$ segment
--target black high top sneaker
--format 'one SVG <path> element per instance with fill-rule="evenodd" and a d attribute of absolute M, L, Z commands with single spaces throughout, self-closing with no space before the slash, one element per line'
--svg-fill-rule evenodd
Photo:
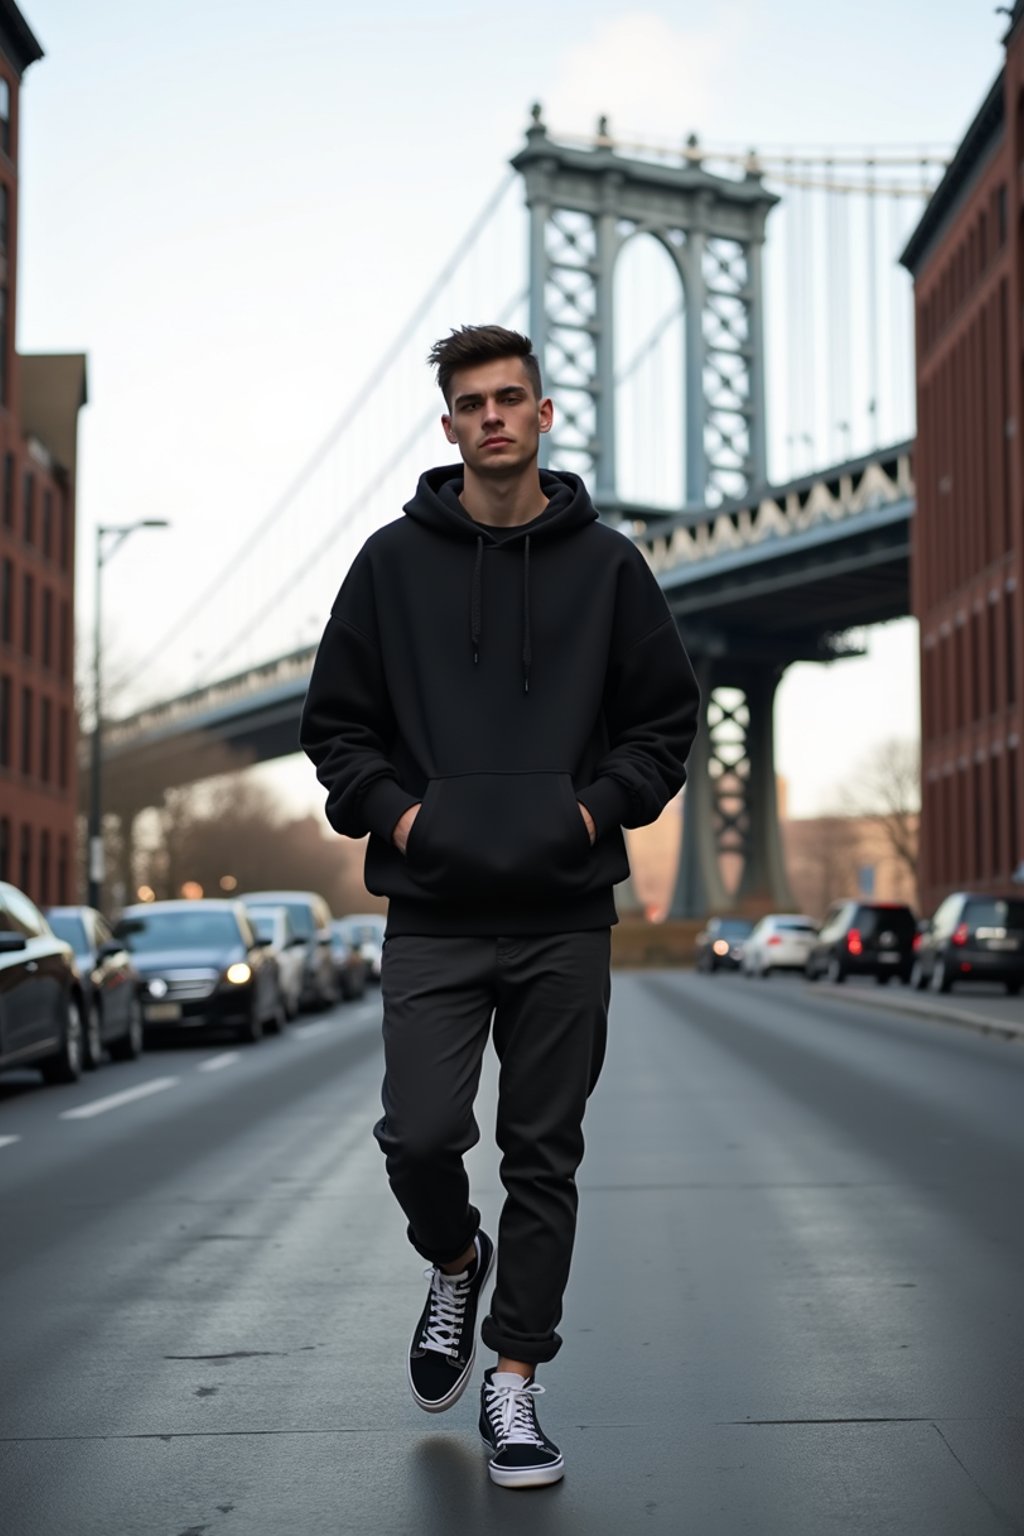
<path fill-rule="evenodd" d="M 428 1412 L 443 1412 L 458 1402 L 468 1383 L 476 1354 L 476 1320 L 479 1298 L 493 1267 L 495 1254 L 494 1245 L 485 1232 L 479 1231 L 474 1241 L 477 1256 L 464 1272 L 448 1276 L 436 1265 L 424 1272 L 431 1277 L 427 1300 L 413 1335 L 409 1351 L 408 1374 L 412 1395 L 419 1406 Z"/>
<path fill-rule="evenodd" d="M 545 1391 L 533 1378 L 522 1380 L 520 1384 L 494 1385 L 494 1369 L 486 1371 L 481 1396 L 480 1433 L 485 1444 L 492 1454 L 489 1460 L 489 1476 L 497 1485 L 512 1488 L 525 1488 L 542 1486 L 560 1481 L 564 1474 L 564 1461 L 559 1449 L 542 1431 L 536 1416 L 535 1399 Z"/>

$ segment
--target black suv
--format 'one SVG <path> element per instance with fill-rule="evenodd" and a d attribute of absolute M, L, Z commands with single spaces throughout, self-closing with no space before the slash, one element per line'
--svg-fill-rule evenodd
<path fill-rule="evenodd" d="M 957 980 L 986 980 L 1003 982 L 1009 995 L 1018 996 L 1024 977 L 1024 898 L 959 892 L 946 897 L 930 921 L 922 922 L 911 978 L 912 985 L 921 990 L 930 985 L 935 992 L 948 992 Z"/>
<path fill-rule="evenodd" d="M 812 982 L 825 974 L 833 983 L 842 983 L 848 975 L 872 975 L 883 986 L 895 975 L 905 982 L 909 981 L 914 958 L 914 943 L 917 932 L 915 916 L 908 905 L 848 899 L 834 903 L 829 909 L 806 962 L 805 975 Z"/>

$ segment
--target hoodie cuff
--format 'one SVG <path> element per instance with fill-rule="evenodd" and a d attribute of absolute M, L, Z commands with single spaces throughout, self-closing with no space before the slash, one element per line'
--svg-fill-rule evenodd
<path fill-rule="evenodd" d="M 623 826 L 628 807 L 626 791 L 616 780 L 603 776 L 589 786 L 576 791 L 576 799 L 586 807 L 594 821 L 598 838 L 610 828 Z"/>
<path fill-rule="evenodd" d="M 381 778 L 374 781 L 365 792 L 362 802 L 363 819 L 371 831 L 390 843 L 396 825 L 406 810 L 419 803 L 419 798 L 407 792 L 394 779 Z"/>

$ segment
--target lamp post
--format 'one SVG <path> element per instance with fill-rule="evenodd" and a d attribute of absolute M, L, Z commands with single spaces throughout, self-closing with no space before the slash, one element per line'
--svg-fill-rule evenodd
<path fill-rule="evenodd" d="M 95 571 L 94 618 L 94 683 L 93 692 L 94 720 L 91 747 L 90 797 L 88 825 L 88 905 L 99 908 L 105 870 L 102 827 L 102 678 L 101 575 L 103 567 L 129 535 L 138 528 L 165 528 L 170 525 L 163 519 L 146 519 L 123 525 L 99 525 L 97 531 Z M 109 536 L 112 541 L 105 549 L 104 541 Z"/>

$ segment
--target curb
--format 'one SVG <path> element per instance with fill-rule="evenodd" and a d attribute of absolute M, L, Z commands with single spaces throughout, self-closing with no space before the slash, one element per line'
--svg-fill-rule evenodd
<path fill-rule="evenodd" d="M 893 994 L 886 988 L 887 996 L 879 996 L 858 990 L 843 993 L 840 988 L 818 989 L 815 995 L 834 1001 L 860 1004 L 921 1019 L 937 1021 L 971 1029 L 978 1033 L 998 1035 L 1007 1040 L 1024 1040 L 1024 1026 L 959 1010 L 941 1009 L 937 1006 L 914 1005 L 907 1001 L 892 1001 Z"/>

